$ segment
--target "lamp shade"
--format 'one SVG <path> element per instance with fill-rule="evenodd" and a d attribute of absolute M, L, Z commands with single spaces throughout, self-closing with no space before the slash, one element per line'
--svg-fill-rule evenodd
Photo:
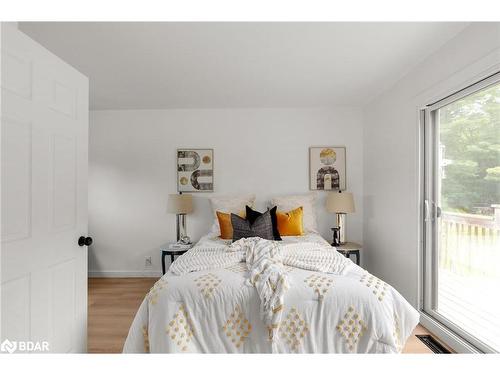
<path fill-rule="evenodd" d="M 175 214 L 185 214 L 193 212 L 192 195 L 188 194 L 169 194 L 168 198 L 167 207 L 167 212 Z"/>
<path fill-rule="evenodd" d="M 342 213 L 354 213 L 355 209 L 353 197 L 352 193 L 342 192 L 343 193 L 337 192 L 333 192 L 328 195 L 326 203 L 326 207 L 329 212 Z"/>

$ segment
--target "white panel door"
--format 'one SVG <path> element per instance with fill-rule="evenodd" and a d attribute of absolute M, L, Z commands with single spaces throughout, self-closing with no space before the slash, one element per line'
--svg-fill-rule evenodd
<path fill-rule="evenodd" d="M 86 352 L 87 306 L 87 247 L 78 245 L 79 236 L 87 236 L 88 111 L 88 79 L 80 73 L 9 24 L 2 24 L 1 33 L 1 254 L 1 308 L 0 341 L 47 341 L 51 352 Z"/>

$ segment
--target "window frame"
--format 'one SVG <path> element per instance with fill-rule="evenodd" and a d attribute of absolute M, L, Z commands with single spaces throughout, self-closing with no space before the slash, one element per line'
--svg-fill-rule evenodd
<path fill-rule="evenodd" d="M 420 178 L 420 201 L 419 214 L 421 258 L 419 275 L 420 279 L 420 308 L 421 312 L 431 318 L 434 322 L 448 330 L 452 336 L 456 336 L 470 346 L 471 350 L 486 353 L 498 353 L 495 349 L 484 343 L 436 311 L 438 276 L 437 268 L 438 258 L 437 246 L 438 240 L 438 211 L 436 203 L 438 197 L 439 171 L 439 137 L 437 123 L 438 110 L 449 104 L 489 87 L 500 83 L 500 72 L 496 72 L 460 90 L 442 98 L 419 109 L 420 139 L 420 166 L 419 170 Z"/>

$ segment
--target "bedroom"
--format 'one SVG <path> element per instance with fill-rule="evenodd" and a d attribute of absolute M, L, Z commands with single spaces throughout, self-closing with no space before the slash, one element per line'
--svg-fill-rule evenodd
<path fill-rule="evenodd" d="M 72 353 L 497 353 L 500 349 L 499 305 L 491 296 L 499 282 L 500 185 L 499 181 L 500 24 L 496 22 L 26 22 L 2 22 L 2 308 L 1 335 L 2 351 Z"/>

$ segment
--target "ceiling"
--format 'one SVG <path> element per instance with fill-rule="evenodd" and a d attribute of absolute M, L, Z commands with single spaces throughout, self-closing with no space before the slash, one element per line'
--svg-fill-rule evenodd
<path fill-rule="evenodd" d="M 62 22 L 19 23 L 20 29 L 90 78 L 90 104 L 92 109 L 135 109 L 241 107 L 299 107 L 339 105 L 358 106 L 365 104 L 393 85 L 416 65 L 465 28 L 466 23 L 190 23 Z"/>

